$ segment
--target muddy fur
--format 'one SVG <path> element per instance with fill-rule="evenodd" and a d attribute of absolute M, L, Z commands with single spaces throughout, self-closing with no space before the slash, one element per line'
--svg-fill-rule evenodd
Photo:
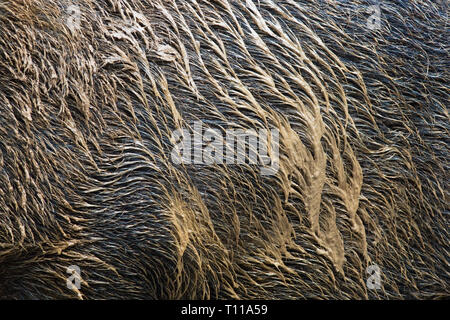
<path fill-rule="evenodd" d="M 381 1 L 381 30 L 367 29 L 369 1 L 221 0 L 92 0 L 73 2 L 61 0 L 1 0 L 0 5 L 0 299 L 115 298 L 178 299 L 182 298 L 283 299 L 314 298 L 360 299 L 441 298 L 450 296 L 448 179 L 449 135 L 449 47 L 448 8 L 445 1 Z M 261 176 L 255 165 L 175 165 L 171 159 L 173 129 L 190 128 L 197 119 L 207 128 L 223 129 L 274 128 L 280 130 L 280 169 L 275 176 Z M 382 289 L 368 291 L 366 267 L 380 265 Z M 81 290 L 66 288 L 67 267 L 73 265 L 81 267 Z M 68 27 L 68 6 L 75 4 L 81 8 L 80 30 Z"/>

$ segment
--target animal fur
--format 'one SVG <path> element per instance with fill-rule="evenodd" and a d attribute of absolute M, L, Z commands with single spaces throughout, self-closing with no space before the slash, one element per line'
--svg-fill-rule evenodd
<path fill-rule="evenodd" d="M 0 299 L 182 299 L 287 299 L 310 298 L 365 299 L 448 298 L 450 293 L 448 177 L 449 159 L 449 85 L 448 10 L 444 1 L 381 1 L 381 29 L 367 29 L 369 1 L 219 0 L 209 1 L 193 0 L 1 0 L 0 5 Z M 213 129 L 278 129 L 280 133 L 280 169 L 275 176 L 262 176 L 254 165 L 175 165 L 169 156 L 174 145 L 171 135 L 174 130 L 191 127 L 196 120 Z M 368 290 L 366 267 L 377 263 L 381 271 L 381 290 Z M 67 268 L 72 265 L 80 266 L 82 279 L 80 291 L 66 288 Z M 68 6 L 77 4 L 81 11 L 79 29 L 68 26 Z"/>

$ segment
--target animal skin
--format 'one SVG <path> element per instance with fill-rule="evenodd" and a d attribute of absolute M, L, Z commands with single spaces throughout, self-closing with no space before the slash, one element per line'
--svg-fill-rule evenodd
<path fill-rule="evenodd" d="M 0 5 L 0 299 L 362 299 L 449 298 L 450 290 L 448 177 L 449 161 L 449 49 L 448 8 L 445 0 L 380 1 L 379 21 L 372 16 L 374 1 L 239 0 L 1 0 Z M 279 130 L 279 169 L 274 175 L 261 175 L 259 166 L 249 163 L 235 165 L 174 163 L 171 154 L 175 145 L 172 132 L 184 128 L 193 133 L 195 121 L 223 133 L 231 129 Z M 367 287 L 369 266 L 380 268 L 380 288 Z M 66 286 L 71 265 L 80 268 L 80 287 Z"/>

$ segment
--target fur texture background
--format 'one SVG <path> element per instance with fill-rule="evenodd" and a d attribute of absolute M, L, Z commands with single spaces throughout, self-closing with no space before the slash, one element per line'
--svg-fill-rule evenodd
<path fill-rule="evenodd" d="M 0 299 L 102 298 L 199 299 L 216 298 L 277 299 L 318 298 L 448 298 L 450 293 L 448 180 L 449 130 L 449 47 L 448 9 L 443 1 L 381 1 L 381 29 L 371 31 L 366 26 L 368 1 L 220 0 L 90 0 L 73 2 L 61 0 L 1 0 L 0 5 Z M 254 165 L 174 165 L 170 158 L 173 130 L 190 127 L 196 119 L 212 129 L 277 128 L 280 132 L 280 169 L 275 176 L 261 176 Z M 382 290 L 366 289 L 367 265 L 379 264 L 382 274 Z M 66 288 L 67 266 L 79 265 L 83 281 L 79 292 Z M 67 26 L 69 5 L 78 5 L 81 12 L 79 29 Z"/>

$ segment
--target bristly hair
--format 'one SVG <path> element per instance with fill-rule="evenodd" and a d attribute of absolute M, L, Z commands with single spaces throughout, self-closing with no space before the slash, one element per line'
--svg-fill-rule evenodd
<path fill-rule="evenodd" d="M 447 108 L 450 93 L 447 7 L 444 2 L 417 0 L 407 2 L 386 0 L 381 3 L 379 28 L 367 28 L 371 1 L 203 0 L 4 0 L 0 2 L 0 298 L 31 299 L 79 298 L 146 299 L 292 299 L 313 297 L 346 299 L 427 298 L 450 296 L 448 187 L 449 119 Z M 279 129 L 280 167 L 275 176 L 261 176 L 255 165 L 175 165 L 170 158 L 174 130 L 190 127 L 197 120 L 212 129 Z M 381 289 L 368 291 L 366 267 L 377 264 L 381 271 Z M 66 288 L 67 266 L 79 265 L 82 279 L 80 290 Z"/>

